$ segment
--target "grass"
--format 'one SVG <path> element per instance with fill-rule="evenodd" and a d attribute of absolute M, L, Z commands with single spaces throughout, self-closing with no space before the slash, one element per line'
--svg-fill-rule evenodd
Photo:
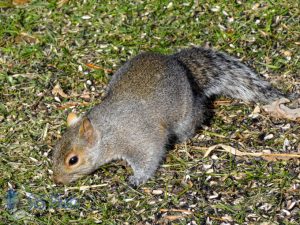
<path fill-rule="evenodd" d="M 199 132 L 196 137 L 170 151 L 154 178 L 136 190 L 128 186 L 127 179 L 132 170 L 123 162 L 114 162 L 102 167 L 95 173 L 69 186 L 55 186 L 51 178 L 51 151 L 56 140 L 65 129 L 66 114 L 73 109 L 65 105 L 69 102 L 75 103 L 77 112 L 83 112 L 99 102 L 99 97 L 112 74 L 124 61 L 142 51 L 157 51 L 163 53 L 171 53 L 188 46 L 210 44 L 215 48 L 237 56 L 254 67 L 284 92 L 299 92 L 299 34 L 300 26 L 298 1 L 194 1 L 175 2 L 150 0 L 144 1 L 100 1 L 90 0 L 70 1 L 59 8 L 56 1 L 46 1 L 32 0 L 29 4 L 15 6 L 9 1 L 0 1 L 0 172 L 0 216 L 2 224 L 93 224 L 97 223 L 108 224 L 219 224 L 223 223 L 256 224 L 267 222 L 277 224 L 300 224 L 300 197 L 299 160 L 267 162 L 259 158 L 241 158 L 222 153 L 214 153 L 210 158 L 204 158 L 201 148 L 221 143 L 238 147 L 244 146 L 249 151 L 261 151 L 267 148 L 273 152 L 299 151 L 299 124 L 289 121 L 272 119 L 263 113 L 256 119 L 249 118 L 254 106 L 234 101 L 229 105 L 217 106 L 210 126 Z M 7 209 L 7 193 L 12 188 L 18 193 L 16 207 Z M 69 98 L 53 98 L 52 89 L 58 81 Z M 100 184 L 104 186 L 85 190 L 67 188 Z M 286 150 L 282 147 L 286 138 L 290 144 Z M 193 213 L 174 212 L 174 209 L 188 210 Z M 275 136 L 270 140 L 263 140 L 268 133 Z M 86 63 L 94 64 L 97 69 L 89 68 Z M 289 128 L 283 129 L 289 123 Z"/>

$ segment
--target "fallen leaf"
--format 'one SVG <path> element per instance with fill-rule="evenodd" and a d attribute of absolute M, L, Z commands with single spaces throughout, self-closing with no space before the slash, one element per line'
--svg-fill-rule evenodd
<path fill-rule="evenodd" d="M 165 216 L 164 218 L 170 221 L 172 221 L 184 218 L 184 216 L 178 215 L 179 216 L 173 215 L 167 215 L 169 216 Z"/>
<path fill-rule="evenodd" d="M 83 93 L 79 96 L 85 100 L 90 100 L 91 96 L 90 98 L 90 93 L 86 92 Z"/>
<path fill-rule="evenodd" d="M 291 51 L 286 50 L 282 51 L 283 55 L 286 56 L 292 56 L 292 53 L 290 52 Z"/>
<path fill-rule="evenodd" d="M 215 145 L 208 148 L 203 157 L 208 157 L 211 153 L 211 152 L 216 150 L 219 151 L 223 152 L 227 152 L 233 155 L 240 156 L 244 156 L 261 157 L 266 160 L 270 161 L 283 160 L 287 160 L 295 158 L 300 158 L 300 154 L 294 154 L 278 153 L 274 153 L 256 152 L 257 153 L 249 152 L 243 152 L 236 149 L 230 146 L 225 145 L 221 144 L 217 144 L 219 145 Z"/>
<path fill-rule="evenodd" d="M 62 105 L 57 107 L 59 109 L 64 109 L 73 107 L 78 106 L 87 106 L 90 104 L 86 102 L 68 102 Z"/>
<path fill-rule="evenodd" d="M 253 111 L 249 116 L 251 118 L 257 118 L 258 117 L 260 112 L 261 112 L 259 105 L 257 105 Z"/>
<path fill-rule="evenodd" d="M 30 2 L 30 0 L 14 0 L 11 2 L 15 5 L 22 5 L 26 4 Z"/>
<path fill-rule="evenodd" d="M 61 0 L 57 1 L 57 5 L 59 9 L 61 7 L 68 2 L 70 0 Z"/>
<path fill-rule="evenodd" d="M 68 98 L 68 95 L 64 93 L 64 92 L 61 87 L 59 83 L 57 83 L 52 90 L 52 94 L 56 96 L 59 95 L 64 98 Z"/>
<path fill-rule="evenodd" d="M 214 106 L 225 105 L 230 105 L 232 102 L 232 100 L 216 100 L 218 101 L 214 101 Z"/>
<path fill-rule="evenodd" d="M 263 106 L 263 109 L 272 116 L 276 118 L 281 118 L 293 120 L 299 120 L 300 116 L 300 108 L 292 109 L 282 104 L 290 102 L 290 100 L 285 98 L 281 98 L 281 99 L 275 101 L 270 104 L 266 105 Z"/>
<path fill-rule="evenodd" d="M 88 64 L 84 64 L 88 67 L 94 69 L 103 70 L 108 73 L 112 73 L 113 71 L 110 69 L 106 69 L 100 66 L 95 65 L 90 63 L 86 63 Z"/>
<path fill-rule="evenodd" d="M 148 188 L 142 188 L 145 193 L 150 194 L 151 192 L 152 191 Z"/>
<path fill-rule="evenodd" d="M 260 113 L 260 107 L 257 105 L 253 111 L 252 113 L 254 114 L 259 113 Z"/>
<path fill-rule="evenodd" d="M 93 69 L 104 69 L 102 67 L 89 63 L 87 63 L 86 66 Z"/>
<path fill-rule="evenodd" d="M 22 42 L 23 41 L 30 44 L 35 44 L 39 43 L 39 40 L 34 36 L 24 32 L 22 32 L 17 36 L 15 38 L 15 42 L 18 43 Z"/>

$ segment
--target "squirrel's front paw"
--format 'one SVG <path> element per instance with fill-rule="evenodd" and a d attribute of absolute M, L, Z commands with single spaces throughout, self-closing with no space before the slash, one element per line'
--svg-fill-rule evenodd
<path fill-rule="evenodd" d="M 145 182 L 147 179 L 141 177 L 137 177 L 133 175 L 134 176 L 130 176 L 128 180 L 130 184 L 131 185 L 135 187 L 139 186 L 141 184 L 145 183 Z"/>

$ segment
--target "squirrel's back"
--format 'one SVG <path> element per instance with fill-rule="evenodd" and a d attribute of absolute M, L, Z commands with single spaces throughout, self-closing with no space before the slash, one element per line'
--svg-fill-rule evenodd
<path fill-rule="evenodd" d="M 179 83 L 182 81 L 180 76 L 186 76 L 194 90 L 199 95 L 204 95 L 208 97 L 216 95 L 222 95 L 247 101 L 268 102 L 283 96 L 279 91 L 275 89 L 266 81 L 247 66 L 242 63 L 237 59 L 224 53 L 205 48 L 197 47 L 186 49 L 172 55 L 164 55 L 157 53 L 153 53 L 149 52 L 140 54 L 130 60 L 121 67 L 114 75 L 109 85 L 111 90 L 116 95 L 122 93 L 122 97 L 128 97 L 127 95 L 138 97 L 150 96 L 148 95 L 159 87 L 161 82 L 171 76 L 175 76 Z"/>

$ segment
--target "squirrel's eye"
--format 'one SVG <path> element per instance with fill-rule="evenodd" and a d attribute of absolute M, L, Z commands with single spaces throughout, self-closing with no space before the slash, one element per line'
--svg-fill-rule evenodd
<path fill-rule="evenodd" d="M 76 156 L 74 156 L 70 158 L 69 161 L 69 165 L 75 165 L 78 161 L 78 157 Z"/>

